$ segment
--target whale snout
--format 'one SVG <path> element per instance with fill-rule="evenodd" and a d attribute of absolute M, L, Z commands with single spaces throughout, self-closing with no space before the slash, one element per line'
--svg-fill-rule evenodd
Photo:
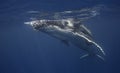
<path fill-rule="evenodd" d="M 42 26 L 43 28 L 44 22 L 39 20 L 34 20 L 36 21 L 25 22 L 23 23 L 31 26 L 36 30 L 39 30 Z"/>

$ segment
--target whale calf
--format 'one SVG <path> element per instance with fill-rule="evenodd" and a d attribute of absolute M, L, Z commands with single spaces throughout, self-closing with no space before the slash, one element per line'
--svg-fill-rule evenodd
<path fill-rule="evenodd" d="M 45 19 L 37 20 L 37 19 L 35 20 L 26 22 L 23 24 L 27 24 L 33 27 L 36 31 L 40 31 L 49 35 L 60 40 L 67 45 L 69 45 L 69 43 L 71 43 L 78 47 L 79 48 L 85 51 L 86 51 L 87 54 L 86 54 L 79 58 L 82 58 L 80 59 L 91 56 L 96 56 L 103 60 L 104 60 L 103 55 L 104 57 L 105 53 L 101 47 L 93 40 L 93 36 L 90 30 L 84 26 L 81 22 L 77 22 L 73 19 L 61 19 L 51 20 Z"/>

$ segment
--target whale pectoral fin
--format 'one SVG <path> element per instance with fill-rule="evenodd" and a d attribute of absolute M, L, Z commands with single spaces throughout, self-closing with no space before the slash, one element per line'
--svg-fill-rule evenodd
<path fill-rule="evenodd" d="M 69 46 L 69 42 L 66 40 L 61 40 L 61 42 L 68 46 Z"/>
<path fill-rule="evenodd" d="M 85 43 L 88 45 L 92 45 L 92 43 L 87 40 L 85 40 Z"/>
<path fill-rule="evenodd" d="M 88 28 L 83 25 L 80 25 L 80 28 L 83 33 L 91 37 L 93 36 L 91 32 Z"/>

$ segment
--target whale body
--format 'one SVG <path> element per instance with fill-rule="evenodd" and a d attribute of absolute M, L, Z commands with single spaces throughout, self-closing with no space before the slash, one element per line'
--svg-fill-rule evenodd
<path fill-rule="evenodd" d="M 101 47 L 93 40 L 93 36 L 90 30 L 84 26 L 81 22 L 76 22 L 76 21 L 72 19 L 68 19 L 52 20 L 43 19 L 39 20 L 35 20 L 27 22 L 24 23 L 30 25 L 37 31 L 40 31 L 49 35 L 60 40 L 67 45 L 69 45 L 69 43 L 71 43 L 78 47 L 79 48 L 85 51 L 86 51 L 87 54 L 86 54 L 79 58 L 82 58 L 80 59 L 90 56 L 96 56 L 102 59 L 103 61 L 104 59 L 105 58 L 101 57 L 105 55 L 105 53 Z"/>

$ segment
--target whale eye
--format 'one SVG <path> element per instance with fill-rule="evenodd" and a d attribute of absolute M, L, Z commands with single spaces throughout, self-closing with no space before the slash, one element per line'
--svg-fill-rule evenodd
<path fill-rule="evenodd" d="M 67 26 L 68 24 L 68 22 L 65 22 L 64 25 Z"/>

